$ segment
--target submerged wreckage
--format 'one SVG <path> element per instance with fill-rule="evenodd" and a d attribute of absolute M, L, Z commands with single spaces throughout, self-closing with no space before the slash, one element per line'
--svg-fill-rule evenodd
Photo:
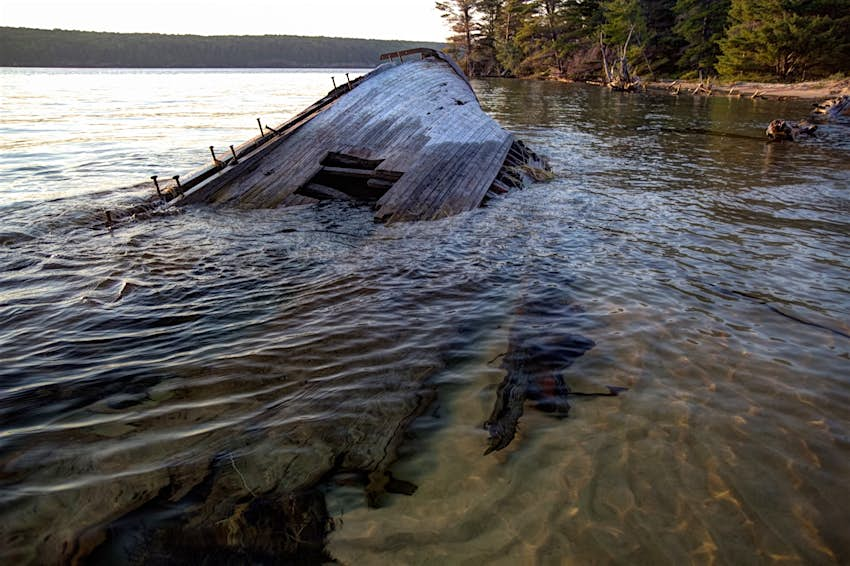
<path fill-rule="evenodd" d="M 277 208 L 337 199 L 369 203 L 375 208 L 375 217 L 383 221 L 434 220 L 474 209 L 491 197 L 550 176 L 548 164 L 482 111 L 471 85 L 455 63 L 440 51 L 422 48 L 381 56 L 388 61 L 360 78 L 346 82 L 290 120 L 274 128 L 261 126 L 261 135 L 236 148 L 231 146 L 228 157 L 218 156 L 211 146 L 213 164 L 182 182 L 175 176 L 175 185 L 159 193 L 172 205 L 199 203 L 224 204 L 248 208 Z"/>
<path fill-rule="evenodd" d="M 409 424 L 430 406 L 435 394 L 432 376 L 467 348 L 466 342 L 409 357 L 406 348 L 381 349 L 387 336 L 350 322 L 331 330 L 301 326 L 318 303 L 294 300 L 274 323 L 280 335 L 298 337 L 256 353 L 234 352 L 212 368 L 176 365 L 165 372 L 140 370 L 110 384 L 126 395 L 113 405 L 111 392 L 98 390 L 96 402 L 78 408 L 82 420 L 56 434 L 41 434 L 35 445 L 6 447 L 3 486 L 64 480 L 56 489 L 21 490 L 6 498 L 0 517 L 0 561 L 11 563 L 330 563 L 323 545 L 335 522 L 324 496 L 330 485 L 362 486 L 369 505 L 377 505 L 387 493 L 413 494 L 417 486 L 393 477 L 390 470 Z M 290 121 L 235 149 L 226 160 L 213 155 L 213 165 L 170 187 L 156 187 L 167 205 L 207 203 L 249 207 L 294 206 L 333 198 L 371 203 L 379 220 L 432 220 L 476 208 L 489 197 L 547 175 L 547 164 L 482 112 L 470 85 L 450 59 L 435 51 L 417 50 L 417 60 L 392 62 L 335 90 Z M 561 418 L 569 413 L 568 396 L 613 396 L 623 389 L 608 387 L 608 393 L 576 393 L 567 386 L 562 372 L 594 345 L 592 340 L 567 333 L 572 305 L 558 293 L 518 307 L 503 361 L 505 377 L 485 427 L 489 434 L 487 453 L 504 449 L 514 440 L 526 401 Z M 380 350 L 380 365 L 387 373 L 368 367 L 339 372 L 339 352 L 365 351 Z M 362 289 L 355 285 L 340 292 L 343 320 L 356 321 L 370 302 L 360 300 Z M 55 397 L 64 403 L 77 391 L 44 387 L 38 402 Z M 73 449 L 55 451 L 56 443 L 95 447 L 81 455 Z M 406 325 L 401 332 L 418 333 L 417 325 Z M 202 384 L 189 386 L 200 375 Z"/>

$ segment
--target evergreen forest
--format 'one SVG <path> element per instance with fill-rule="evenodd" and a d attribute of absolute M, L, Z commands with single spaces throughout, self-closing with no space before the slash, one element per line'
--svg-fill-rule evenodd
<path fill-rule="evenodd" d="M 471 76 L 554 76 L 573 79 L 598 79 L 601 75 L 602 52 L 625 52 L 630 66 L 646 81 L 666 77 L 694 78 L 698 76 L 790 82 L 850 74 L 850 0 L 442 0 L 435 4 L 451 30 L 449 50 Z"/>
<path fill-rule="evenodd" d="M 633 72 L 645 79 L 710 77 L 790 82 L 850 75 L 850 0 L 439 0 L 434 4 L 447 23 L 448 45 L 418 42 L 269 35 L 261 36 L 213 36 L 149 34 L 127 34 L 0 27 L 0 66 L 39 67 L 135 67 L 144 68 L 243 67 L 373 67 L 380 54 L 420 46 L 448 49 L 470 76 L 553 77 L 591 81 L 602 77 L 602 53 L 624 53 Z"/>

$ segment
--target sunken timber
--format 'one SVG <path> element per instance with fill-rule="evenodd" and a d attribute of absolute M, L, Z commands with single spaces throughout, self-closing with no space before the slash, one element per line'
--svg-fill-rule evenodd
<path fill-rule="evenodd" d="M 274 128 L 261 126 L 262 134 L 230 152 L 225 158 L 210 147 L 214 163 L 166 192 L 174 205 L 205 203 L 251 208 L 272 208 L 307 204 L 332 199 L 371 203 L 377 219 L 384 221 L 433 220 L 472 210 L 494 196 L 550 176 L 548 164 L 482 111 L 474 91 L 458 66 L 443 52 L 422 48 L 381 56 L 387 61 L 366 75 L 339 86 L 297 116 Z"/>

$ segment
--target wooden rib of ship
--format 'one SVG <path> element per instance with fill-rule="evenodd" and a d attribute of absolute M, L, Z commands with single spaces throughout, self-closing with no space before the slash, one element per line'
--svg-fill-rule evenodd
<path fill-rule="evenodd" d="M 474 209 L 492 197 L 550 175 L 547 163 L 483 112 L 467 78 L 449 57 L 438 51 L 422 48 L 381 56 L 385 62 L 370 73 L 342 85 L 287 122 L 274 128 L 266 126 L 262 134 L 230 152 L 226 157 L 213 151 L 213 164 L 165 191 L 171 205 L 210 203 L 250 208 L 269 208 L 307 204 L 335 198 L 372 204 L 376 218 L 385 221 L 434 220 Z"/>

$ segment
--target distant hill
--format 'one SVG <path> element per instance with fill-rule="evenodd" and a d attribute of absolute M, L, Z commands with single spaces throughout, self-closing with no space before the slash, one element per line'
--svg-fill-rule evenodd
<path fill-rule="evenodd" d="M 254 36 L 217 36 L 173 35 L 146 33 L 111 33 L 0 27 L 0 66 L 11 67 L 186 68 L 317 68 L 321 67 L 370 68 L 377 64 L 382 53 L 418 47 L 443 48 L 440 43 L 274 35 Z"/>

